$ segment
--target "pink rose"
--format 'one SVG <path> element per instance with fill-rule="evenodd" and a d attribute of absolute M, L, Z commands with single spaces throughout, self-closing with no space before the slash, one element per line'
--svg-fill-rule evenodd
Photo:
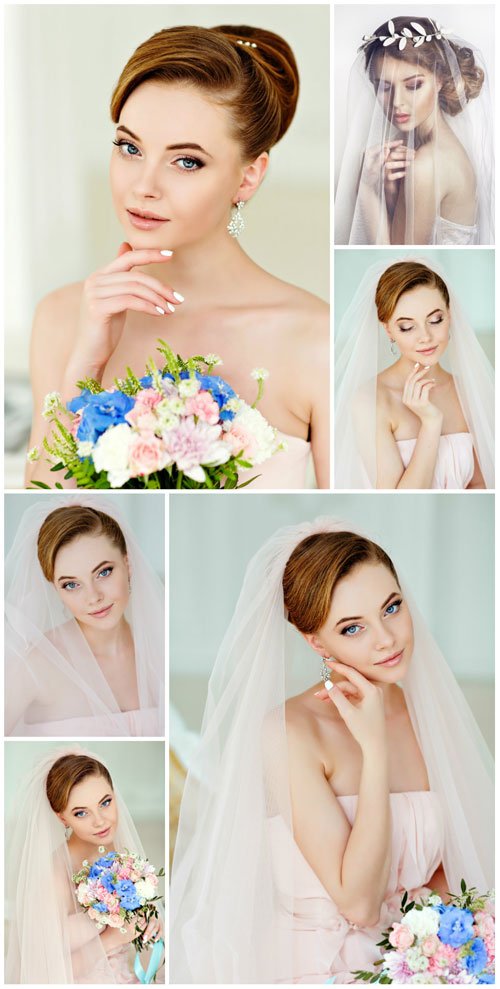
<path fill-rule="evenodd" d="M 208 391 L 204 391 L 200 390 L 197 394 L 187 399 L 185 408 L 187 414 L 196 416 L 202 421 L 206 422 L 210 425 L 214 425 L 218 423 L 219 419 L 219 406 Z"/>
<path fill-rule="evenodd" d="M 421 948 L 423 953 L 426 957 L 430 957 L 435 954 L 440 945 L 440 941 L 437 935 L 432 934 L 426 937 L 422 943 Z"/>
<path fill-rule="evenodd" d="M 129 466 L 132 476 L 144 475 L 148 475 L 166 466 L 170 461 L 169 457 L 161 440 L 154 435 L 146 436 L 139 435 L 132 440 L 129 450 Z"/>
<path fill-rule="evenodd" d="M 479 936 L 484 938 L 495 934 L 495 924 L 492 916 L 488 913 L 479 910 L 475 915 L 475 925 Z"/>
<path fill-rule="evenodd" d="M 428 972 L 432 974 L 442 974 L 443 969 L 451 968 L 454 964 L 457 956 L 457 951 L 450 946 L 441 942 L 434 955 L 429 960 L 429 965 Z"/>
<path fill-rule="evenodd" d="M 111 914 L 109 917 L 107 922 L 109 926 L 116 929 L 121 928 L 124 924 L 124 920 L 117 914 Z"/>
<path fill-rule="evenodd" d="M 401 951 L 406 951 L 414 942 L 414 936 L 407 926 L 397 923 L 395 923 L 389 935 L 389 940 L 392 946 Z"/>
<path fill-rule="evenodd" d="M 233 423 L 230 430 L 224 432 L 223 439 L 230 444 L 232 454 L 236 455 L 241 452 L 244 459 L 252 460 L 257 450 L 257 445 L 254 437 L 249 434 L 242 426 L 237 423 Z"/>
<path fill-rule="evenodd" d="M 100 923 L 104 922 L 102 920 L 103 916 L 101 912 L 97 911 L 95 908 L 91 907 L 88 911 L 88 914 L 89 918 Z"/>

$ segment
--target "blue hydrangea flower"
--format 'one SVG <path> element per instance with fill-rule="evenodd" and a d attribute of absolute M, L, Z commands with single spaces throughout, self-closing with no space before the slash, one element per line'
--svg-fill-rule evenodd
<path fill-rule="evenodd" d="M 115 891 L 116 885 L 113 880 L 111 871 L 106 871 L 100 875 L 100 881 L 106 890 L 111 893 Z"/>
<path fill-rule="evenodd" d="M 141 378 L 139 378 L 139 381 L 143 389 L 147 389 L 151 387 L 153 380 L 152 375 L 146 375 Z"/>
<path fill-rule="evenodd" d="M 119 897 L 121 906 L 127 910 L 136 910 L 140 905 L 140 900 L 137 894 L 134 884 L 129 880 L 121 880 L 116 883 L 116 891 Z"/>
<path fill-rule="evenodd" d="M 474 937 L 473 926 L 473 916 L 470 910 L 463 910 L 454 906 L 446 906 L 445 910 L 441 913 L 440 926 L 438 932 L 438 936 L 442 942 L 456 948 L 461 946 Z"/>
<path fill-rule="evenodd" d="M 470 952 L 467 955 L 465 959 L 465 966 L 468 973 L 476 975 L 483 971 L 487 964 L 488 960 L 488 956 L 485 944 L 481 938 L 476 937 L 468 947 Z"/>
<path fill-rule="evenodd" d="M 135 403 L 133 398 L 119 391 L 113 392 L 105 391 L 94 395 L 84 391 L 81 396 L 67 403 L 67 408 L 73 413 L 81 411 L 82 417 L 77 432 L 77 437 L 80 442 L 88 441 L 95 443 L 99 437 L 103 433 L 110 427 L 125 422 L 125 416 L 133 407 Z M 80 398 L 84 398 L 83 403 Z"/>
<path fill-rule="evenodd" d="M 478 984 L 495 984 L 495 978 L 496 978 L 494 974 L 487 974 L 485 973 L 478 978 Z"/>
<path fill-rule="evenodd" d="M 101 902 L 98 902 L 94 904 L 94 909 L 95 909 L 99 912 L 108 912 L 108 908 L 105 904 Z"/>

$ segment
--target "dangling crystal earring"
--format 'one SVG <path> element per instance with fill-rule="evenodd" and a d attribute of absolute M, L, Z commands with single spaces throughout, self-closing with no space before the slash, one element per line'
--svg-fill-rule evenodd
<path fill-rule="evenodd" d="M 238 201 L 235 205 L 235 212 L 233 212 L 227 227 L 229 234 L 234 238 L 238 238 L 244 230 L 245 225 L 244 218 L 242 214 L 242 210 L 245 204 L 245 201 Z"/>
<path fill-rule="evenodd" d="M 392 338 L 391 340 L 390 349 L 393 356 L 398 356 L 398 352 L 396 347 L 395 342 Z"/>
<path fill-rule="evenodd" d="M 71 836 L 73 832 L 73 830 L 71 826 L 66 825 L 65 828 L 65 839 L 68 840 Z"/>
<path fill-rule="evenodd" d="M 331 671 L 326 664 L 326 660 L 334 661 L 334 657 L 323 657 L 322 662 L 321 674 L 321 678 L 326 685 L 326 681 L 330 681 L 331 675 Z"/>

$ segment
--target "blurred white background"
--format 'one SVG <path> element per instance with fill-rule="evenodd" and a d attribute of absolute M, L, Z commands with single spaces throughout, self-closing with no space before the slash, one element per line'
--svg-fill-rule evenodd
<path fill-rule="evenodd" d="M 394 15 L 410 12 L 415 18 L 426 17 L 436 20 L 444 27 L 450 29 L 452 33 L 482 52 L 488 75 L 491 96 L 495 93 L 494 68 L 495 10 L 493 4 L 451 4 L 419 2 L 411 5 L 387 3 L 335 5 L 334 28 L 335 90 L 334 110 L 335 116 L 335 181 L 341 165 L 345 137 L 351 122 L 347 118 L 347 91 L 349 75 L 364 35 L 369 34 Z"/>
<path fill-rule="evenodd" d="M 165 499 L 163 493 L 149 491 L 146 498 L 139 492 L 99 492 L 100 496 L 118 509 L 130 527 L 143 552 L 145 557 L 161 579 L 165 579 Z M 28 491 L 4 494 L 4 553 L 8 554 L 23 518 L 24 512 L 36 502 L 52 503 L 54 509 L 58 507 L 69 497 L 78 502 L 78 493 L 71 495 Z"/>
<path fill-rule="evenodd" d="M 416 602 L 462 688 L 489 743 L 493 746 L 494 680 L 494 496 L 480 493 L 381 493 L 364 494 L 252 495 L 238 494 L 215 498 L 202 494 L 187 499 L 174 495 L 170 499 L 170 697 L 190 728 L 198 730 L 205 697 L 207 680 L 238 597 L 246 565 L 255 552 L 279 527 L 328 514 L 363 529 L 389 553 L 402 577 L 408 584 Z M 290 628 L 290 662 L 306 687 L 319 679 L 319 661 L 296 631 Z"/>

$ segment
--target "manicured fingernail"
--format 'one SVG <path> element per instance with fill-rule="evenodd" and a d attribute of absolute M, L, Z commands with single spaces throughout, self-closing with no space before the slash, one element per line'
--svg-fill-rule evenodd
<path fill-rule="evenodd" d="M 184 297 L 179 293 L 174 291 L 173 294 L 174 298 L 181 303 L 185 301 Z"/>
<path fill-rule="evenodd" d="M 322 692 L 323 691 L 318 691 L 314 693 L 314 696 L 319 697 L 317 696 L 321 696 Z"/>
<path fill-rule="evenodd" d="M 164 310 L 160 307 L 159 306 L 155 306 L 156 309 L 158 313 L 163 315 L 165 314 L 165 310 Z"/>
<path fill-rule="evenodd" d="M 331 680 L 326 680 L 325 683 L 325 688 L 329 691 L 331 691 L 333 689 L 334 685 Z"/>
<path fill-rule="evenodd" d="M 324 664 L 329 665 L 333 665 L 336 663 L 336 659 L 335 658 L 331 658 L 323 661 L 326 663 Z"/>
<path fill-rule="evenodd" d="M 416 364 L 415 362 L 414 369 L 416 369 L 420 366 L 418 362 Z"/>
<path fill-rule="evenodd" d="M 172 313 L 175 313 L 176 309 L 174 305 L 172 303 L 168 302 L 167 301 L 167 306 L 168 310 Z"/>
<path fill-rule="evenodd" d="M 166 256 L 168 257 L 173 255 L 173 251 L 169 250 L 161 250 L 160 253 L 161 255 Z"/>
<path fill-rule="evenodd" d="M 430 368 L 430 365 L 425 365 L 427 366 L 424 366 L 425 371 L 426 370 Z"/>

